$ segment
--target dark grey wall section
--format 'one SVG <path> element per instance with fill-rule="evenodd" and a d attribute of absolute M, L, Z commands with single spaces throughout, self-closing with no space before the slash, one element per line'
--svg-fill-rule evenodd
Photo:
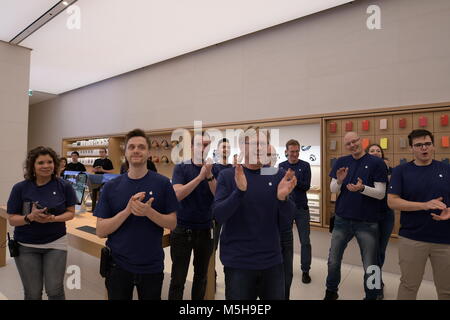
<path fill-rule="evenodd" d="M 229 122 L 376 108 L 450 101 L 450 43 L 447 38 L 450 27 L 450 0 L 382 0 L 376 1 L 359 1 L 215 46 L 82 88 L 62 95 L 56 99 L 31 106 L 30 111 L 29 146 L 46 144 L 59 149 L 62 137 L 92 135 L 123 132 L 135 127 L 150 129 L 191 126 L 194 120 L 201 120 L 205 123 Z M 366 27 L 367 6 L 377 4 L 381 8 L 382 30 L 371 30 Z"/>

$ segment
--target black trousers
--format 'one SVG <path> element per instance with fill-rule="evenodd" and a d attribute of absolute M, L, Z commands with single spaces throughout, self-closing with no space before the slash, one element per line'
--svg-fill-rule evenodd
<path fill-rule="evenodd" d="M 214 243 L 211 234 L 211 228 L 200 230 L 193 230 L 177 226 L 170 236 L 170 248 L 172 263 L 171 281 L 169 291 L 169 300 L 182 300 L 183 296 L 184 288 L 190 262 L 191 254 L 193 251 L 194 257 L 193 263 L 194 269 L 194 276 L 191 294 L 192 300 L 203 300 L 205 295 L 207 278 L 207 274 L 209 262 L 213 249 Z"/>
<path fill-rule="evenodd" d="M 127 271 L 114 264 L 113 265 L 110 272 L 105 281 L 109 300 L 132 300 L 134 287 L 136 286 L 139 300 L 161 300 L 161 294 L 164 276 L 163 272 L 152 274 L 135 274 Z"/>

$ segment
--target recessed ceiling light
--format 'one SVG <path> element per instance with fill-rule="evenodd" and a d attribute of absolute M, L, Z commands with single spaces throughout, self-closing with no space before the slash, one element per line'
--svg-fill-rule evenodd
<path fill-rule="evenodd" d="M 68 6 L 68 2 L 67 1 L 63 1 L 62 4 L 66 6 Z"/>

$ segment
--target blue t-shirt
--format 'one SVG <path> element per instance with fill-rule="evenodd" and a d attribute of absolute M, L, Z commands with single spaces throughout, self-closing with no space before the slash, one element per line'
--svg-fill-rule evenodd
<path fill-rule="evenodd" d="M 233 165 L 229 164 L 224 165 L 219 163 L 214 163 L 212 169 L 212 173 L 216 180 L 217 180 L 221 171 L 228 168 L 233 167 L 231 166 Z"/>
<path fill-rule="evenodd" d="M 279 164 L 279 167 L 287 171 L 289 168 L 294 171 L 297 179 L 297 184 L 292 193 L 291 194 L 292 198 L 296 204 L 297 208 L 302 209 L 308 209 L 308 201 L 306 192 L 310 189 L 311 179 L 311 171 L 310 164 L 307 162 L 299 159 L 298 163 L 292 164 L 288 162 L 290 161 L 285 161 Z"/>
<path fill-rule="evenodd" d="M 262 270 L 282 263 L 279 220 L 291 221 L 295 211 L 295 205 L 293 201 L 279 201 L 277 197 L 277 190 L 278 184 L 285 174 L 284 170 L 280 170 L 274 175 L 261 175 L 259 170 L 243 169 L 247 180 L 247 188 L 245 192 L 239 190 L 235 183 L 235 168 L 230 168 L 222 171 L 219 176 L 213 209 L 215 219 L 223 225 L 220 240 L 220 256 L 223 266 L 251 270 Z"/>
<path fill-rule="evenodd" d="M 111 249 L 113 260 L 123 269 L 132 273 L 143 274 L 158 273 L 163 271 L 164 267 L 164 253 L 162 247 L 163 228 L 159 226 L 146 217 L 141 217 L 131 214 L 118 229 L 113 233 L 109 235 L 106 245 Z M 127 173 L 123 174 L 107 183 L 103 186 L 99 202 L 95 208 L 94 216 L 105 219 L 113 217 L 126 208 L 130 198 L 138 192 L 146 192 L 144 202 L 148 201 L 152 196 L 154 199 L 152 206 L 155 210 L 162 214 L 168 214 L 174 212 L 178 209 L 178 204 L 175 193 L 169 179 L 153 171 L 149 171 L 142 179 L 130 179 Z"/>
<path fill-rule="evenodd" d="M 383 200 L 378 200 L 374 198 L 364 195 L 359 192 L 351 192 L 346 187 L 348 183 L 356 184 L 358 179 L 361 178 L 364 185 L 374 188 L 374 182 L 387 183 L 387 172 L 385 162 L 380 158 L 367 154 L 359 159 L 354 159 L 352 155 L 340 157 L 335 163 L 329 175 L 332 178 L 337 179 L 336 173 L 339 168 L 348 167 L 348 173 L 342 184 L 340 193 L 336 202 L 336 215 L 343 218 L 369 222 L 376 222 L 380 220 L 380 215 L 382 211 Z"/>
<path fill-rule="evenodd" d="M 212 225 L 212 214 L 211 207 L 214 197 L 209 187 L 208 183 L 205 178 L 187 197 L 180 201 L 180 208 L 177 214 L 177 225 L 187 228 L 194 229 L 209 229 Z M 180 184 L 185 185 L 187 184 L 198 176 L 202 167 L 194 164 L 193 164 L 191 160 L 176 165 L 173 172 L 172 181 L 172 185 Z"/>
<path fill-rule="evenodd" d="M 47 207 L 55 216 L 63 214 L 68 207 L 74 206 L 77 202 L 77 198 L 73 187 L 67 182 L 59 178 L 55 178 L 46 184 L 38 187 L 35 182 L 30 180 L 24 180 L 14 185 L 11 192 L 7 205 L 7 212 L 10 214 L 17 214 L 24 215 L 31 212 L 32 202 L 37 202 L 44 207 Z M 20 242 L 30 244 L 44 244 L 52 242 L 60 238 L 66 234 L 66 229 L 65 222 L 61 222 L 43 223 L 33 222 L 29 225 L 15 227 L 14 234 L 14 238 Z"/>
<path fill-rule="evenodd" d="M 433 160 L 431 164 L 426 166 L 418 166 L 411 162 L 400 165 L 394 168 L 391 178 L 389 190 L 389 194 L 395 194 L 408 201 L 419 202 L 426 202 L 443 196 L 443 202 L 450 207 L 450 166 L 439 161 Z M 431 213 L 441 214 L 439 210 L 403 211 L 402 210 L 401 215 L 399 235 L 414 240 L 435 243 L 450 244 L 450 220 L 444 221 L 437 221 L 432 219 Z"/>

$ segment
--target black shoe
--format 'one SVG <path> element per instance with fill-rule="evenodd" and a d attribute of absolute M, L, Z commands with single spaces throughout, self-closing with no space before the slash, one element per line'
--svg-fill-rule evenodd
<path fill-rule="evenodd" d="M 379 294 L 378 295 L 376 300 L 383 300 L 384 298 L 384 284 L 381 289 Z"/>
<path fill-rule="evenodd" d="M 339 296 L 337 293 L 338 292 L 334 292 L 332 291 L 326 290 L 326 296 L 325 294 L 324 300 L 337 300 Z"/>
<path fill-rule="evenodd" d="M 311 277 L 309 276 L 309 272 L 303 272 L 302 277 L 302 282 L 306 284 L 310 283 L 311 281 Z"/>

